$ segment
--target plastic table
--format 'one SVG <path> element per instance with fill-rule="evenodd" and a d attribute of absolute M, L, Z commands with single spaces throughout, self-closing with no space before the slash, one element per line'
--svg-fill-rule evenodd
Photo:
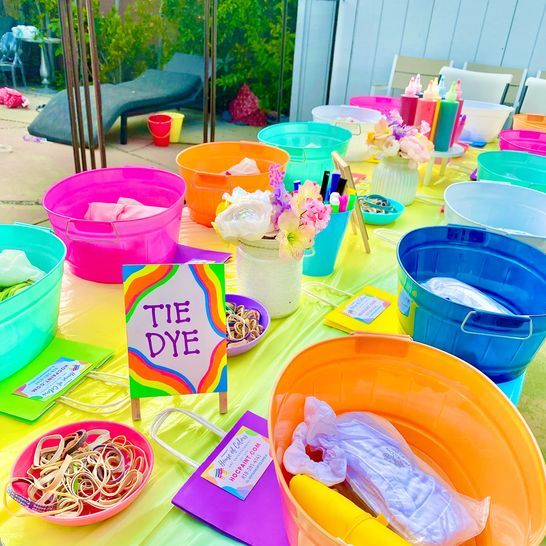
<path fill-rule="evenodd" d="M 0 516 L 0 537 L 6 546 L 58 546 L 62 544 L 84 546 L 166 546 L 175 545 L 196 546 L 215 546 L 235 543 L 185 514 L 171 504 L 171 499 L 191 473 L 191 469 L 154 442 L 155 464 L 151 479 L 141 495 L 128 509 L 111 519 L 96 525 L 69 528 L 54 525 L 34 517 L 13 518 L 3 509 Z M 228 431 L 246 409 L 267 417 L 270 393 L 278 374 L 294 354 L 315 342 L 344 334 L 321 323 L 330 307 L 303 294 L 301 307 L 288 318 L 273 321 L 266 339 L 252 350 L 229 361 L 229 412 L 221 417 L 218 413 L 218 396 L 142 399 L 142 420 L 134 426 L 147 435 L 150 422 L 162 410 L 173 405 L 193 410 L 223 429 Z M 81 280 L 66 272 L 63 282 L 58 336 L 113 348 L 116 354 L 101 370 L 111 373 L 126 374 L 123 298 L 120 285 L 103 285 Z M 371 254 L 365 253 L 360 236 L 347 231 L 334 274 L 319 280 L 352 293 L 369 283 L 395 294 L 397 265 L 394 246 L 377 237 L 374 226 L 369 226 Z M 0 416 L 0 481 L 4 484 L 16 456 L 33 438 L 63 423 L 91 418 L 90 414 L 59 404 L 35 424 L 30 425 Z M 164 424 L 159 436 L 176 449 L 201 462 L 216 444 L 215 436 L 191 421 L 174 416 Z M 546 351 L 542 350 L 530 369 L 520 408 L 545 449 L 546 435 L 541 431 L 546 394 Z M 416 201 L 393 226 L 401 233 L 425 225 L 442 223 L 443 217 L 439 205 Z M 71 396 L 85 402 L 108 404 L 126 394 L 121 387 L 103 385 L 89 378 L 74 390 Z M 180 241 L 216 250 L 229 249 L 212 230 L 191 222 L 185 208 Z M 468 173 L 475 167 L 475 151 L 469 151 L 459 162 Z M 130 408 L 105 417 L 131 425 Z M 235 290 L 235 265 L 227 265 L 228 291 Z M 374 166 L 370 163 L 353 164 L 353 171 L 370 174 Z M 439 197 L 443 193 L 437 186 L 419 190 L 429 195 Z"/>

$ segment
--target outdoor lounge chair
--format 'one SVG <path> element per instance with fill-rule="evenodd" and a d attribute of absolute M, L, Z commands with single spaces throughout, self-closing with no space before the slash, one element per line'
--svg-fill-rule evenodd
<path fill-rule="evenodd" d="M 119 117 L 121 117 L 120 144 L 127 144 L 127 117 L 169 109 L 175 109 L 194 104 L 196 96 L 202 92 L 202 79 L 195 74 L 174 71 L 149 69 L 133 80 L 119 84 L 101 84 L 103 123 L 105 135 Z M 69 114 L 66 91 L 61 91 L 54 96 L 27 129 L 31 135 L 43 137 L 50 141 L 68 144 L 72 143 Z M 91 89 L 94 141 L 97 142 L 97 132 L 94 95 Z M 89 146 L 86 120 L 84 118 L 86 144 Z M 83 102 L 85 98 L 82 89 L 80 94 Z"/>

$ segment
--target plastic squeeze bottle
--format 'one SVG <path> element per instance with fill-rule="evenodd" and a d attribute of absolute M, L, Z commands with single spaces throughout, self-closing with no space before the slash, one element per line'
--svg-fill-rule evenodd
<path fill-rule="evenodd" d="M 436 132 L 434 138 L 435 151 L 440 152 L 445 152 L 449 150 L 451 139 L 454 131 L 457 113 L 459 108 L 459 104 L 457 101 L 456 82 L 453 82 L 449 90 L 446 94 L 445 99 L 441 100 Z"/>
<path fill-rule="evenodd" d="M 408 85 L 405 90 L 404 94 L 401 95 L 400 100 L 400 114 L 405 125 L 413 125 L 414 123 L 415 114 L 418 100 L 418 88 L 420 91 L 420 77 L 418 74 L 417 77 L 411 77 Z"/>
<path fill-rule="evenodd" d="M 375 518 L 339 493 L 307 475 L 296 475 L 291 480 L 289 484 L 290 491 L 300 506 L 315 522 L 332 535 L 354 546 L 411 546 L 407 542 L 381 522 L 381 518 Z"/>
<path fill-rule="evenodd" d="M 457 112 L 454 131 L 453 131 L 451 140 L 450 145 L 451 147 L 455 143 L 455 139 L 456 135 L 460 135 L 461 131 L 458 130 L 461 122 L 461 117 L 462 109 L 464 101 L 462 98 L 462 92 L 461 81 L 457 79 L 455 89 L 456 93 L 457 101 L 459 105 Z"/>
<path fill-rule="evenodd" d="M 422 98 L 418 99 L 415 116 L 414 123 L 415 126 L 419 126 L 422 121 L 426 121 L 431 129 L 428 135 L 429 140 L 433 139 L 432 129 L 434 118 L 438 103 L 438 98 L 435 94 L 432 80 L 430 80 Z"/>

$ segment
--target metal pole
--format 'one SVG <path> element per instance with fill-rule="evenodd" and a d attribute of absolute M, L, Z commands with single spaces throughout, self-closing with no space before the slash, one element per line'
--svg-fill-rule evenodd
<path fill-rule="evenodd" d="M 72 1 L 68 0 L 67 5 L 68 23 L 68 27 L 72 64 L 75 102 L 76 108 L 77 127 L 79 134 L 80 151 L 82 163 L 82 169 L 87 171 L 87 161 L 86 154 L 85 135 L 83 121 L 83 115 L 80 91 L 80 87 L 79 68 L 77 43 L 74 31 L 74 24 L 72 10 Z"/>
<path fill-rule="evenodd" d="M 215 139 L 215 128 L 216 106 L 216 71 L 217 49 L 217 18 L 218 0 L 212 0 L 212 20 L 211 24 L 212 28 L 211 30 L 212 34 L 211 47 L 211 70 L 212 74 L 211 83 L 211 89 L 210 114 L 211 118 L 210 139 L 213 143 Z"/>
<path fill-rule="evenodd" d="M 210 44 L 210 0 L 204 0 L 204 75 L 203 98 L 203 142 L 208 142 L 209 105 L 209 66 Z"/>
<path fill-rule="evenodd" d="M 97 127 L 98 131 L 98 143 L 101 162 L 101 167 L 105 168 L 107 166 L 106 157 L 102 110 L 102 103 L 100 83 L 100 74 L 94 17 L 91 0 L 85 0 L 88 22 L 89 41 L 92 76 L 95 98 Z"/>
<path fill-rule="evenodd" d="M 95 142 L 93 132 L 93 125 L 91 103 L 89 86 L 89 82 L 87 46 L 85 36 L 85 23 L 82 5 L 82 0 L 76 0 L 77 5 L 78 27 L 78 34 L 80 46 L 80 51 L 82 62 L 82 74 L 85 102 L 86 116 L 88 132 L 88 141 L 90 156 L 91 166 L 92 170 L 96 168 L 95 153 Z"/>
<path fill-rule="evenodd" d="M 280 121 L 283 95 L 284 75 L 285 52 L 286 50 L 286 38 L 288 11 L 288 0 L 284 0 L 283 4 L 282 23 L 281 48 L 280 60 L 279 81 L 278 85 L 277 110 L 277 123 L 281 122 Z"/>
<path fill-rule="evenodd" d="M 72 66 L 71 60 L 72 58 L 67 27 L 67 17 L 66 0 L 59 0 L 59 7 L 61 27 L 61 38 L 63 49 L 63 56 L 65 67 L 67 89 L 66 87 L 67 98 L 70 120 L 71 131 L 75 170 L 77 172 L 82 172 L 79 152 L 78 136 L 75 125 L 75 110 L 73 100 L 73 89 Z"/>

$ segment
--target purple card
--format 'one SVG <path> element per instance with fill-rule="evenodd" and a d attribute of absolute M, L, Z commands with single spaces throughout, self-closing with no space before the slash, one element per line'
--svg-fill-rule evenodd
<path fill-rule="evenodd" d="M 240 430 L 252 430 L 259 437 L 267 438 L 267 420 L 247 410 L 241 417 L 213 451 L 189 478 L 172 500 L 173 504 L 217 530 L 229 536 L 252 546 L 288 546 L 281 505 L 280 491 L 273 463 L 261 465 L 256 458 L 255 470 L 263 471 L 249 490 L 240 496 L 227 490 L 216 480 L 209 479 L 211 466 L 218 462 L 224 452 L 239 443 Z"/>

